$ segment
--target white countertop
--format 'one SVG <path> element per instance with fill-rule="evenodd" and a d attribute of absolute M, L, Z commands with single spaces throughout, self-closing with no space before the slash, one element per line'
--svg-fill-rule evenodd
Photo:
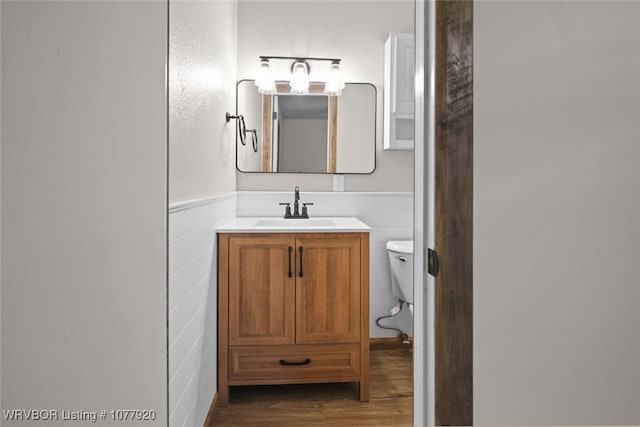
<path fill-rule="evenodd" d="M 239 217 L 217 226 L 216 231 L 220 233 L 273 233 L 277 232 L 282 233 L 323 232 L 370 232 L 371 228 L 357 218 L 353 217 L 314 217 L 307 219 L 284 219 L 281 217 Z"/>

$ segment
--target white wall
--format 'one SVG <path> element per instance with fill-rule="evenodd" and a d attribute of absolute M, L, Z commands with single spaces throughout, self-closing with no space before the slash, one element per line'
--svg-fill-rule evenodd
<path fill-rule="evenodd" d="M 122 409 L 148 409 L 156 411 L 156 421 L 128 422 L 133 425 L 166 425 L 167 408 L 166 305 L 166 112 L 167 2 L 37 2 L 1 2 L 2 59 L 2 165 L 2 319 L 2 409 L 44 409 L 96 411 Z M 58 425 L 64 422 L 11 422 L 3 418 L 2 425 Z M 95 425 L 122 424 L 109 416 Z"/>
<path fill-rule="evenodd" d="M 475 423 L 488 425 L 605 424 L 640 424 L 640 190 L 640 52 L 640 3 L 607 1 L 505 2 L 475 2 L 474 21 L 475 146 L 474 279 L 474 361 Z"/>
<path fill-rule="evenodd" d="M 237 0 L 221 0 L 191 1 L 177 0 L 170 2 L 170 22 L 169 93 L 170 115 L 169 170 L 169 199 L 171 203 L 204 198 L 235 191 L 235 121 L 226 124 L 225 112 L 235 112 Z"/>
<path fill-rule="evenodd" d="M 237 193 L 230 193 L 194 203 L 171 204 L 169 218 L 169 409 L 171 426 L 202 427 L 217 389 L 217 242 L 215 238 L 215 225 L 236 216 Z"/>
<path fill-rule="evenodd" d="M 171 202 L 169 220 L 169 411 L 170 426 L 202 426 L 216 391 L 217 381 L 217 320 L 215 223 L 235 214 L 235 121 L 225 122 L 225 112 L 235 112 L 237 10 L 236 0 L 186 1 L 170 1 L 169 114 L 169 198 Z"/>
<path fill-rule="evenodd" d="M 260 55 L 286 56 L 337 57 L 342 59 L 343 74 L 347 82 L 368 82 L 377 86 L 377 129 L 376 133 L 377 167 L 372 175 L 345 175 L 345 187 L 346 191 L 413 191 L 413 152 L 382 151 L 382 95 L 384 42 L 390 32 L 413 32 L 414 18 L 414 2 L 407 0 L 299 1 L 260 1 L 240 0 L 238 10 L 238 79 L 255 79 Z M 332 176 L 313 174 L 250 174 L 237 172 L 237 190 L 291 190 L 293 183 L 308 191 L 330 191 L 332 187 Z M 315 77 L 312 69 L 311 80 L 324 80 L 324 74 Z"/>

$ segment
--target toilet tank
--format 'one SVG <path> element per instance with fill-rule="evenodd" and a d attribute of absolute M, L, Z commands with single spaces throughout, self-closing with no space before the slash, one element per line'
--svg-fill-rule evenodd
<path fill-rule="evenodd" d="M 389 256 L 390 268 L 391 272 L 392 292 L 396 297 L 409 303 L 413 303 L 413 241 L 388 241 L 386 247 Z"/>

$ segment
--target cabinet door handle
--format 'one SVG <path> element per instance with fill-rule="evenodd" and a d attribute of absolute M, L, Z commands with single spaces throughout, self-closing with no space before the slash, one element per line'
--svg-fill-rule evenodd
<path fill-rule="evenodd" d="M 291 261 L 292 253 L 292 248 L 290 245 L 288 248 L 288 277 L 292 277 L 292 265 Z"/>
<path fill-rule="evenodd" d="M 308 358 L 303 361 L 289 361 L 282 359 L 279 360 L 279 363 L 284 366 L 294 366 L 307 365 L 311 363 L 311 359 L 308 359 Z"/>
<path fill-rule="evenodd" d="M 299 277 L 303 278 L 303 247 L 301 246 L 299 247 L 300 259 L 300 264 L 299 273 Z"/>

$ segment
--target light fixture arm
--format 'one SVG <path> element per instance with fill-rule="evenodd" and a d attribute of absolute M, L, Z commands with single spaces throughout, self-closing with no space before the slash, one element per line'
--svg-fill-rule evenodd
<path fill-rule="evenodd" d="M 289 56 L 259 56 L 260 60 L 267 59 L 265 60 L 274 59 L 278 59 L 298 61 L 302 62 L 309 61 L 328 61 L 339 64 L 342 60 L 338 58 L 331 58 L 311 57 Z"/>

